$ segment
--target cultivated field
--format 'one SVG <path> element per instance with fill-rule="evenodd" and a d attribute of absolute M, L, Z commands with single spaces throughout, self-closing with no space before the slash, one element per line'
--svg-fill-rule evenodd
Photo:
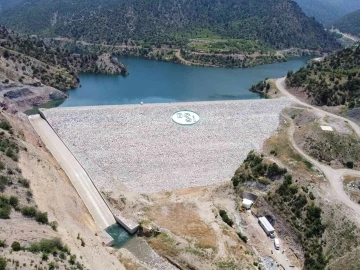
<path fill-rule="evenodd" d="M 249 151 L 253 149 L 260 149 L 265 139 L 271 136 L 279 124 L 279 115 L 282 109 L 291 103 L 286 98 L 276 100 L 259 100 L 156 104 L 90 107 L 60 108 L 45 110 L 44 114 L 51 125 L 89 174 L 99 189 L 104 190 L 111 190 L 128 188 L 133 191 L 141 193 L 148 193 L 192 187 L 209 185 L 229 180 L 232 176 Z M 191 126 L 182 126 L 172 121 L 171 117 L 176 112 L 184 109 L 198 112 L 201 121 Z"/>

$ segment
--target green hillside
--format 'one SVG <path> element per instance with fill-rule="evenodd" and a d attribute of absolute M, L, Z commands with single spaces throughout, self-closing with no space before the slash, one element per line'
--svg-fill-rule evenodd
<path fill-rule="evenodd" d="M 22 2 L 22 0 L 0 0 L 0 12 L 7 9 L 12 7 Z"/>
<path fill-rule="evenodd" d="M 301 69 L 297 73 L 289 72 L 287 76 L 287 83 L 289 87 L 295 88 L 299 91 L 305 91 L 312 103 L 320 106 L 325 105 L 331 106 L 346 105 L 350 108 L 356 107 L 360 107 L 360 46 L 349 48 L 338 52 L 327 57 L 322 61 L 318 62 L 314 62 L 306 67 Z"/>
<path fill-rule="evenodd" d="M 333 37 L 324 31 L 322 25 L 313 19 L 306 16 L 295 2 L 286 0 L 259 0 L 255 1 L 243 0 L 221 0 L 217 1 L 205 0 L 170 0 L 166 1 L 156 0 L 85 0 L 81 1 L 69 0 L 28 0 L 10 9 L 3 11 L 0 17 L 0 22 L 11 28 L 28 33 L 34 33 L 49 36 L 59 36 L 85 40 L 91 42 L 105 42 L 109 44 L 117 44 L 128 43 L 131 39 L 139 44 L 148 43 L 155 45 L 163 44 L 178 45 L 184 45 L 192 38 L 212 38 L 235 39 L 257 40 L 275 49 L 282 49 L 292 47 L 314 49 L 331 50 L 339 47 Z"/>
<path fill-rule="evenodd" d="M 341 32 L 353 34 L 354 35 L 360 37 L 360 9 L 347 15 L 341 18 L 333 23 L 333 26 L 341 31 Z"/>
<path fill-rule="evenodd" d="M 320 22 L 327 25 L 347 14 L 356 10 L 360 8 L 360 1 L 356 0 L 293 0 L 299 4 L 299 5 L 308 16 L 314 17 Z"/>
<path fill-rule="evenodd" d="M 110 73 L 125 74 L 128 72 L 123 65 L 103 55 L 91 54 L 92 55 L 72 54 L 67 50 L 52 44 L 47 44 L 42 40 L 35 37 L 20 35 L 0 25 L 0 78 L 7 83 L 13 81 L 22 83 L 26 81 L 34 83 L 34 80 L 61 90 L 67 90 L 79 86 L 78 72 Z"/>

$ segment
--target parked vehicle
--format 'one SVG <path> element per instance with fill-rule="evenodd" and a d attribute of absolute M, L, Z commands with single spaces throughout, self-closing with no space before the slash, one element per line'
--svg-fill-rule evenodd
<path fill-rule="evenodd" d="M 278 238 L 275 238 L 274 241 L 274 245 L 276 250 L 279 250 L 280 248 L 280 243 Z"/>
<path fill-rule="evenodd" d="M 258 222 L 268 236 L 276 231 L 275 230 L 273 227 L 265 217 L 259 217 L 258 220 Z"/>

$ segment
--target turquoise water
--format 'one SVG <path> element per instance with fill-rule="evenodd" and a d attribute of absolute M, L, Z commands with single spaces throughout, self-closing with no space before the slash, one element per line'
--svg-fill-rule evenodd
<path fill-rule="evenodd" d="M 114 247 L 116 248 L 120 248 L 132 238 L 136 236 L 132 235 L 130 235 L 123 227 L 117 224 L 114 224 L 106 229 L 106 231 L 114 240 Z"/>
<path fill-rule="evenodd" d="M 248 91 L 250 86 L 266 78 L 276 78 L 285 76 L 289 70 L 297 70 L 306 64 L 309 58 L 304 57 L 300 58 L 292 59 L 287 62 L 264 65 L 245 69 L 235 69 L 185 66 L 177 64 L 138 58 L 123 58 L 119 59 L 129 68 L 130 75 L 125 77 L 116 75 L 80 74 L 80 80 L 82 87 L 67 91 L 69 98 L 59 105 L 64 107 L 75 106 L 103 105 L 120 104 L 154 103 L 171 102 L 194 101 L 228 100 L 241 99 L 259 99 L 260 95 Z"/>

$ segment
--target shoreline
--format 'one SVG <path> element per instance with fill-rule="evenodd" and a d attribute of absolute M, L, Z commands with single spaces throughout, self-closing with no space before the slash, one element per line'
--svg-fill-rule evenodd
<path fill-rule="evenodd" d="M 126 104 L 116 104 L 100 105 L 78 106 L 60 107 L 42 108 L 46 110 L 49 109 L 70 110 L 93 109 L 97 109 L 101 108 L 106 109 L 120 107 L 124 108 L 131 107 L 157 107 L 162 106 L 166 107 L 179 106 L 187 106 L 191 107 L 192 106 L 203 105 L 230 104 L 228 105 L 239 103 L 258 102 L 260 103 L 275 102 L 280 99 L 270 99 L 261 98 L 257 99 L 249 99 L 229 100 L 225 100 L 203 101 L 188 101 L 170 102 L 164 103 L 158 102 L 160 103 Z M 285 97 L 283 97 L 282 100 L 289 100 Z"/>

